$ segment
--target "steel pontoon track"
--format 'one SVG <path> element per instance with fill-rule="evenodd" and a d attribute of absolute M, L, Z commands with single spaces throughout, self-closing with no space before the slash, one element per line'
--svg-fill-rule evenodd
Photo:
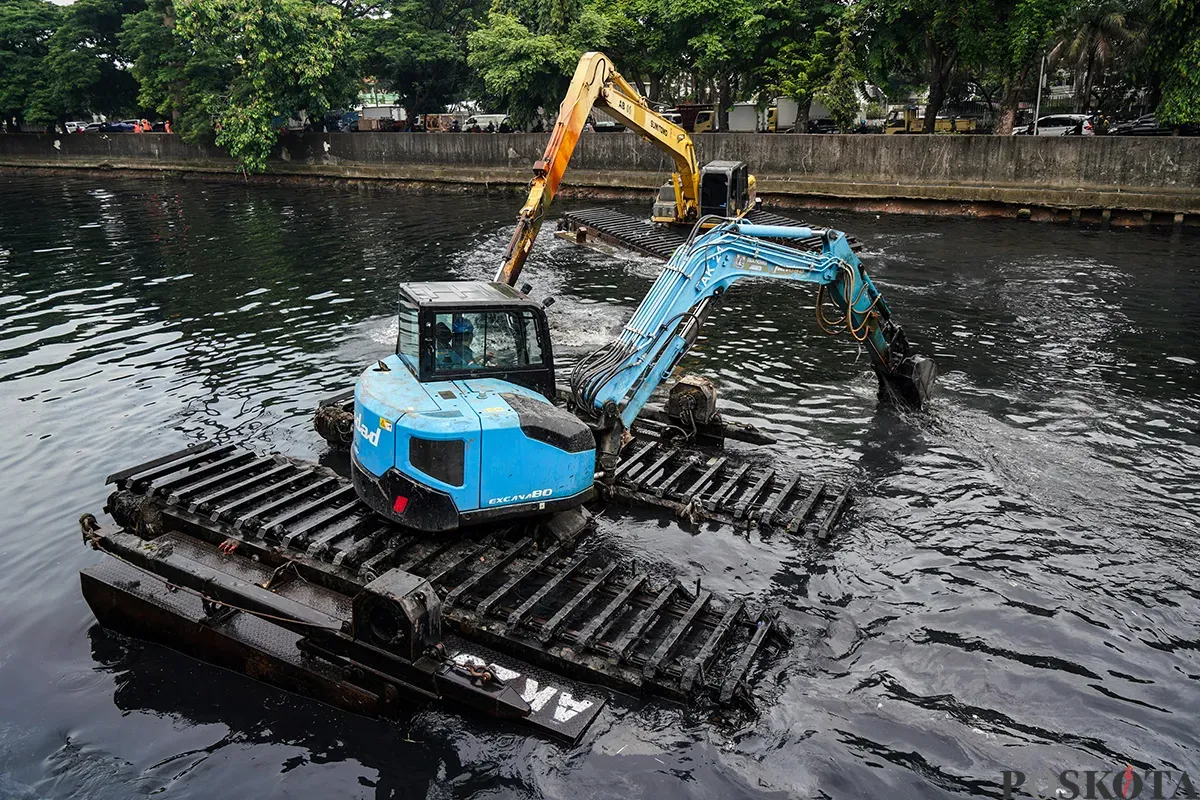
<path fill-rule="evenodd" d="M 635 438 L 623 451 L 614 485 L 601 489 L 606 497 L 617 501 L 665 508 L 677 516 L 696 522 L 709 520 L 739 528 L 756 528 L 766 535 L 778 532 L 795 535 L 810 532 L 817 542 L 827 540 L 851 502 L 849 484 L 833 486 L 730 449 L 709 453 L 700 448 L 679 446 L 672 437 L 670 428 L 640 421 L 635 427 Z"/>
<path fill-rule="evenodd" d="M 263 455 L 235 445 L 202 444 L 111 475 L 116 488 L 107 509 L 125 529 L 180 548 L 197 541 L 210 547 L 229 542 L 268 548 L 303 568 L 307 580 L 328 584 L 347 596 L 390 569 L 400 569 L 427 578 L 443 599 L 443 623 L 455 634 L 562 674 L 630 692 L 647 692 L 686 702 L 702 694 L 723 705 L 751 697 L 748 681 L 766 652 L 788 641 L 787 629 L 770 612 L 749 610 L 739 601 L 725 600 L 698 586 L 693 592 L 674 579 L 664 584 L 645 571 L 610 563 L 593 550 L 579 547 L 588 531 L 561 542 L 537 536 L 527 525 L 471 531 L 449 536 L 420 536 L 382 521 L 357 500 L 347 480 L 326 468 L 276 455 Z"/>
<path fill-rule="evenodd" d="M 612 208 L 592 208 L 565 212 L 556 225 L 559 231 L 579 232 L 583 229 L 603 242 L 627 248 L 646 256 L 667 260 L 677 247 L 683 244 L 690 232 L 689 228 L 650 224 L 646 218 L 634 216 Z M 785 216 L 757 209 L 749 212 L 744 219 L 755 224 L 791 227 L 803 227 L 804 223 Z M 807 239 L 782 242 L 793 247 L 818 250 L 822 240 L 815 236 Z M 851 239 L 852 246 L 858 250 L 859 245 Z"/>

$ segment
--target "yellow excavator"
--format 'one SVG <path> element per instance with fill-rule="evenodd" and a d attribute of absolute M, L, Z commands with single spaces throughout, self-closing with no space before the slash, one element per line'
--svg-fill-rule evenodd
<path fill-rule="evenodd" d="M 593 107 L 598 107 L 669 155 L 676 166 L 670 181 L 659 188 L 650 218 L 655 224 L 694 225 L 702 216 L 711 215 L 727 218 L 742 217 L 756 206 L 755 180 L 743 161 L 714 161 L 699 169 L 692 140 L 684 129 L 653 109 L 648 102 L 614 67 L 610 58 L 600 52 L 587 52 L 580 59 L 543 156 L 535 164 L 529 195 L 518 217 L 517 226 L 495 281 L 515 285 Z"/>

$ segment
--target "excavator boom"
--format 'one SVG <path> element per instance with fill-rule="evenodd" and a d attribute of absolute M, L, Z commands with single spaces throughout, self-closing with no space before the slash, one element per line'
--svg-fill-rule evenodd
<path fill-rule="evenodd" d="M 515 286 L 527 258 L 593 107 L 598 106 L 672 157 L 676 171 L 673 177 L 676 197 L 676 216 L 679 221 L 693 221 L 699 213 L 699 171 L 692 142 L 686 131 L 653 110 L 637 90 L 616 71 L 610 59 L 601 52 L 588 52 L 580 59 L 566 96 L 561 103 L 557 120 L 542 158 L 534 164 L 534 176 L 528 197 L 519 214 L 516 229 L 505 254 L 505 260 L 495 277 L 495 281 Z"/>

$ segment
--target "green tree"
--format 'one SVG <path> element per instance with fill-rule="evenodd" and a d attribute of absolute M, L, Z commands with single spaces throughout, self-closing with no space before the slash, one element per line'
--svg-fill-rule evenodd
<path fill-rule="evenodd" d="M 288 118 L 320 115 L 353 99 L 360 85 L 357 68 L 352 58 L 352 42 L 349 28 L 339 6 L 308 0 L 191 0 L 176 2 L 175 34 L 187 43 L 191 58 L 201 65 L 212 65 L 222 79 L 191 90 L 195 113 L 210 117 L 218 145 L 224 146 L 245 171 L 263 172 L 267 159 L 278 140 L 278 130 Z M 189 126 L 187 137 L 203 136 L 198 126 Z"/>
<path fill-rule="evenodd" d="M 664 101 L 671 90 L 669 79 L 677 74 L 681 66 L 685 42 L 677 25 L 668 19 L 669 0 L 612 0 L 598 7 L 606 19 L 607 41 L 605 52 L 612 57 L 619 71 L 638 88 L 641 93 L 653 101 Z"/>
<path fill-rule="evenodd" d="M 1200 121 L 1200 8 L 1194 0 L 1157 0 L 1150 26 L 1147 51 L 1149 67 L 1147 71 L 1159 94 L 1157 113 L 1159 120 L 1171 125 Z"/>
<path fill-rule="evenodd" d="M 806 131 L 810 109 L 816 93 L 825 85 L 833 65 L 833 50 L 839 39 L 826 28 L 820 28 L 804 39 L 786 41 L 766 64 L 766 68 L 772 72 L 769 84 L 773 92 L 791 98 L 797 103 L 798 109 L 795 127 L 798 132 Z"/>
<path fill-rule="evenodd" d="M 483 98 L 495 108 L 507 110 L 516 125 L 524 126 L 536 118 L 540 109 L 547 115 L 553 115 L 565 93 L 579 58 L 586 51 L 603 49 L 607 40 L 607 19 L 593 7 L 582 5 L 575 0 L 517 0 L 507 3 L 495 2 L 483 26 L 468 35 L 468 63 L 479 75 Z"/>
<path fill-rule="evenodd" d="M 1019 104 L 1038 77 L 1042 58 L 1050 47 L 1056 28 L 1074 0 L 996 0 L 988 28 L 983 32 L 986 44 L 976 52 L 975 63 L 967 65 L 976 85 L 982 89 L 990 84 L 1001 99 L 995 132 L 1000 135 L 1011 135 Z"/>
<path fill-rule="evenodd" d="M 748 97 L 765 87 L 761 66 L 775 43 L 773 35 L 787 26 L 790 6 L 785 0 L 676 0 L 668 5 L 667 20 L 678 27 L 680 37 L 686 40 L 682 61 L 687 64 L 700 80 L 710 82 L 715 87 L 719 129 L 724 130 L 728 128 L 728 109 L 737 97 Z"/>
<path fill-rule="evenodd" d="M 61 22 L 63 9 L 44 0 L 8 0 L 0 4 L 0 122 L 12 131 L 19 130 L 35 83 L 43 67 L 43 63 L 49 52 L 49 41 Z"/>
<path fill-rule="evenodd" d="M 486 10 L 486 0 L 396 0 L 386 6 L 388 14 L 361 20 L 356 30 L 363 57 L 363 69 L 381 80 L 399 95 L 401 103 L 411 115 L 440 111 L 447 104 L 460 98 L 471 78 L 467 60 L 467 34 L 476 26 Z"/>
<path fill-rule="evenodd" d="M 834 65 L 824 83 L 814 94 L 814 98 L 828 109 L 832 118 L 840 130 L 847 131 L 858 121 L 860 107 L 857 89 L 862 80 L 862 75 L 856 64 L 853 20 L 849 16 L 844 19 L 839 36 L 839 45 L 834 58 Z"/>
<path fill-rule="evenodd" d="M 806 131 L 811 105 L 817 94 L 839 106 L 839 115 L 856 117 L 858 108 L 857 85 L 862 77 L 858 62 L 868 50 L 856 39 L 859 22 L 849 7 L 834 3 L 813 3 L 806 0 L 789 0 L 786 5 L 786 22 L 774 30 L 762 47 L 764 53 L 762 85 L 772 94 L 784 95 L 795 100 L 798 106 L 796 130 Z"/>
<path fill-rule="evenodd" d="M 1136 55 L 1145 43 L 1144 32 L 1137 28 L 1125 4 L 1119 0 L 1085 0 L 1064 18 L 1058 39 L 1048 54 L 1048 62 L 1052 66 L 1065 62 L 1074 72 L 1077 111 L 1083 111 L 1091 105 L 1093 89 L 1119 57 Z"/>
<path fill-rule="evenodd" d="M 137 84 L 127 67 L 119 47 L 118 36 L 125 18 L 143 9 L 144 0 L 79 0 L 63 10 L 62 23 L 47 42 L 47 54 L 42 60 L 25 110 L 31 122 L 63 124 L 68 118 L 94 114 L 113 116 L 137 111 Z"/>
<path fill-rule="evenodd" d="M 122 50 L 131 57 L 131 70 L 139 85 L 138 99 L 142 106 L 164 116 L 171 116 L 176 133 L 211 133 L 211 121 L 200 99 L 205 90 L 216 91 L 223 84 L 229 65 L 211 63 L 194 58 L 189 43 L 175 33 L 175 9 L 173 0 L 148 0 L 147 8 L 125 19 L 120 37 Z"/>
<path fill-rule="evenodd" d="M 935 128 L 937 115 L 941 110 L 962 66 L 982 63 L 990 37 L 995 35 L 995 8 L 992 0 L 868 0 L 868 7 L 864 15 L 871 20 L 874 37 L 888 57 L 887 69 L 924 75 L 928 91 L 923 131 L 930 134 Z"/>

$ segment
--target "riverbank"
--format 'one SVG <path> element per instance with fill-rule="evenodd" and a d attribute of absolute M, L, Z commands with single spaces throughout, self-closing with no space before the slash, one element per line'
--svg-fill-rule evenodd
<path fill-rule="evenodd" d="M 1180 137 L 1051 137 L 704 134 L 694 137 L 700 164 L 716 158 L 748 161 L 765 202 L 779 207 L 836 208 L 897 213 L 1008 217 L 1121 225 L 1200 225 L 1200 139 Z M 257 181 L 282 182 L 330 181 L 411 188 L 474 191 L 520 191 L 531 177 L 531 166 L 545 148 L 546 134 L 440 134 L 350 133 L 288 136 Z M 219 147 L 184 143 L 177 135 L 81 134 L 72 136 L 0 135 L 0 171 L 81 170 L 241 179 L 233 160 Z M 634 134 L 597 134 L 581 138 L 564 181 L 563 196 L 644 198 L 665 180 L 672 168 L 668 158 Z"/>

